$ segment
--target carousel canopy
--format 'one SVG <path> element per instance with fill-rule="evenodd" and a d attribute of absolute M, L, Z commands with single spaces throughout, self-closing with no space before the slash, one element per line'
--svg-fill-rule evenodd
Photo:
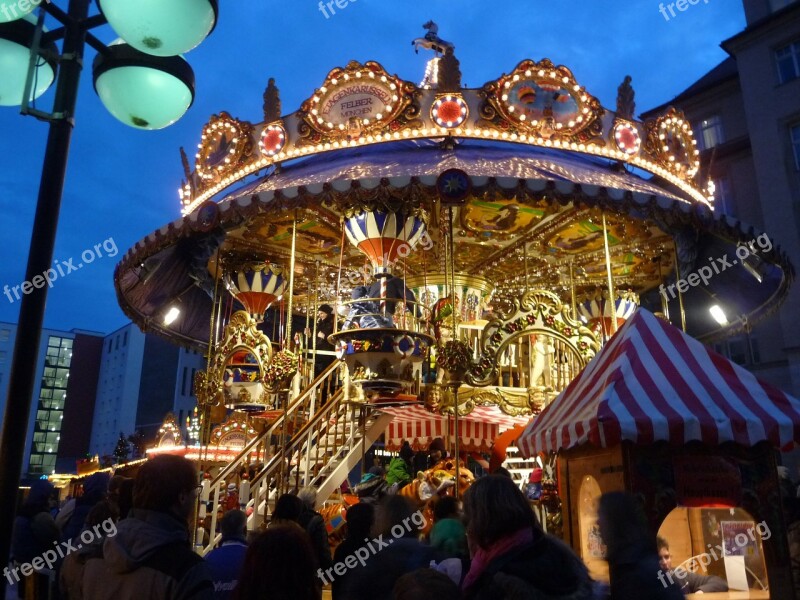
<path fill-rule="evenodd" d="M 528 425 L 518 441 L 522 454 L 527 457 L 539 452 L 566 449 L 588 442 L 603 447 L 613 446 L 625 440 L 640 444 L 666 441 L 678 445 L 697 440 L 713 446 L 730 441 L 747 446 L 766 440 L 778 447 L 800 442 L 800 401 L 759 380 L 751 373 L 644 309 L 640 309 L 625 324 L 577 378 L 534 420 Z"/>
<path fill-rule="evenodd" d="M 447 437 L 448 418 L 452 429 L 454 425 L 454 418 L 428 412 L 424 407 L 417 405 L 407 405 L 382 408 L 381 411 L 395 416 L 385 435 L 385 446 L 387 450 L 397 451 L 401 448 L 403 441 L 408 441 L 414 449 L 418 451 L 427 449 L 433 439 Z M 527 417 L 513 417 L 503 413 L 496 406 L 476 406 L 469 415 L 459 417 L 459 438 L 460 450 L 467 452 L 488 452 L 496 438 L 504 431 L 527 421 Z"/>

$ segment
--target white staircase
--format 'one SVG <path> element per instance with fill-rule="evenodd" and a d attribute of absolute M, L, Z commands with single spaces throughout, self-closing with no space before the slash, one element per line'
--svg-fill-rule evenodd
<path fill-rule="evenodd" d="M 385 430 L 393 417 L 376 411 L 363 403 L 350 402 L 347 397 L 348 381 L 338 381 L 339 362 L 332 365 L 294 399 L 290 401 L 284 413 L 245 447 L 238 456 L 222 469 L 203 489 L 198 517 L 205 517 L 205 502 L 216 508 L 224 497 L 227 482 L 238 479 L 237 475 L 243 470 L 256 472 L 250 480 L 248 498 L 240 497 L 240 503 L 253 510 L 248 519 L 248 530 L 254 530 L 267 520 L 276 499 L 283 493 L 311 486 L 317 488 L 317 503 L 319 508 L 338 489 L 366 452 Z M 197 552 L 204 554 L 211 550 L 222 537 L 218 534 L 209 536 L 209 543 L 197 545 Z M 217 528 L 217 510 L 212 510 L 209 531 L 215 532 Z M 323 388 L 327 388 L 327 402 L 319 406 Z"/>

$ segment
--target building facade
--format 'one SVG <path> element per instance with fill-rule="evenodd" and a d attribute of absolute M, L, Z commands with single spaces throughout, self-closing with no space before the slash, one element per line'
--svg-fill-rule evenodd
<path fill-rule="evenodd" d="M 683 110 L 694 127 L 702 162 L 701 176 L 715 182 L 715 212 L 731 215 L 770 233 L 798 268 L 800 264 L 800 0 L 743 0 L 747 24 L 745 30 L 722 43 L 729 57 L 671 101 L 644 114 L 649 116 L 671 105 Z M 800 321 L 797 317 L 797 308 L 800 304 L 800 287 L 795 283 L 778 313 L 753 326 L 751 333 L 715 342 L 717 350 L 753 371 L 758 377 L 800 397 Z"/>
<path fill-rule="evenodd" d="M 100 333 L 78 330 L 64 331 L 43 329 L 37 361 L 37 378 L 32 399 L 24 464 L 28 474 L 33 477 L 63 470 L 73 470 L 76 460 L 86 455 L 89 450 L 89 431 L 85 426 L 94 411 L 99 364 L 100 349 L 103 339 Z M 8 395 L 8 383 L 17 331 L 16 324 L 0 323 L 0 383 L 2 392 L 0 410 L 4 413 Z"/>

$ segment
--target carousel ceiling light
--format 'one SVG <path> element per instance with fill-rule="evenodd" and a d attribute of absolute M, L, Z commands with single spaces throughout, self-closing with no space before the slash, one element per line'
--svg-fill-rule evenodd
<path fill-rule="evenodd" d="M 729 324 L 727 317 L 724 311 L 720 306 L 715 304 L 710 307 L 709 311 L 713 319 L 721 326 L 725 326 Z"/>
<path fill-rule="evenodd" d="M 176 306 L 171 306 L 165 315 L 163 321 L 165 326 L 169 326 L 177 320 L 181 313 L 180 309 Z"/>
<path fill-rule="evenodd" d="M 98 0 L 99 7 L 113 29 L 122 39 L 134 48 L 149 55 L 165 57 L 178 55 L 190 51 L 201 43 L 211 32 L 216 24 L 218 13 L 218 0 L 138 0 L 134 2 L 127 0 Z"/>
<path fill-rule="evenodd" d="M 30 16 L 5 23 L 0 15 L 0 106 L 17 106 L 21 104 L 24 94 L 26 78 L 31 59 L 30 52 L 36 29 L 36 20 Z M 50 87 L 54 80 L 57 68 L 54 56 L 58 55 L 55 43 L 51 41 L 43 47 L 48 55 L 48 59 L 39 59 L 35 68 L 33 79 L 34 83 L 29 101 L 38 98 Z"/>
<path fill-rule="evenodd" d="M 108 47 L 108 55 L 98 54 L 94 60 L 93 71 L 95 89 L 104 105 L 114 117 L 127 125 L 140 129 L 155 130 L 167 127 L 181 118 L 194 100 L 194 74 L 188 63 L 181 57 L 155 57 L 141 52 L 125 43 L 116 43 Z"/>

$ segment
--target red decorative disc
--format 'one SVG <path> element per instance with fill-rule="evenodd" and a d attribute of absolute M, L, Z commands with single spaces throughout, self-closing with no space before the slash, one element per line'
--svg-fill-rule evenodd
<path fill-rule="evenodd" d="M 433 105 L 431 114 L 435 122 L 441 127 L 451 128 L 460 126 L 467 119 L 468 109 L 466 103 L 460 97 L 454 96 L 445 96 L 437 100 Z"/>
<path fill-rule="evenodd" d="M 283 148 L 285 144 L 285 132 L 282 126 L 276 125 L 271 125 L 264 129 L 261 139 L 261 145 L 263 152 L 269 156 L 272 156 L 280 152 Z"/>
<path fill-rule="evenodd" d="M 461 106 L 454 100 L 445 100 L 440 106 L 438 110 L 438 115 L 441 120 L 445 122 L 457 122 L 461 116 Z"/>
<path fill-rule="evenodd" d="M 615 141 L 619 150 L 630 155 L 636 154 L 640 150 L 641 140 L 638 132 L 630 123 L 618 123 L 614 129 Z"/>

